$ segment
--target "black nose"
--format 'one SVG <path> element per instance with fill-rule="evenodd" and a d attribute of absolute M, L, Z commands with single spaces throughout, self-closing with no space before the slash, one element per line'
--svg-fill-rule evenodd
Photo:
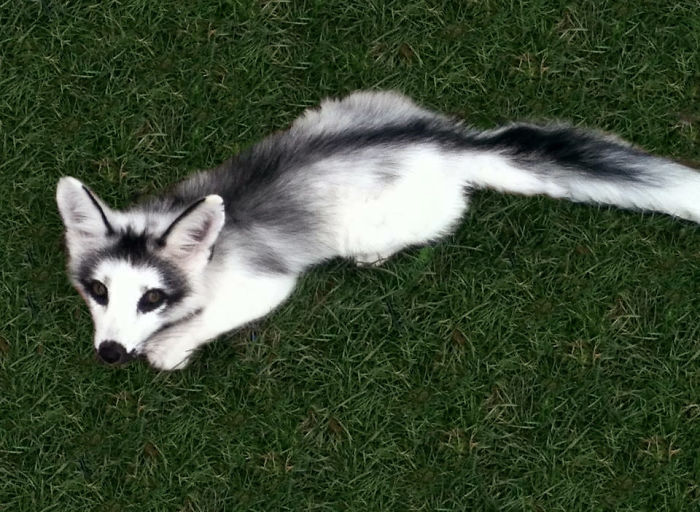
<path fill-rule="evenodd" d="M 127 361 L 127 353 L 125 348 L 120 344 L 114 341 L 108 340 L 110 341 L 103 341 L 99 346 L 97 353 L 100 359 L 106 363 L 114 364 Z"/>

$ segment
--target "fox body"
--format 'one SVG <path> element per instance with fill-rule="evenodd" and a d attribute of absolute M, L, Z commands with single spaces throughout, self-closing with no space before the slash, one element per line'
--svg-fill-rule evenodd
<path fill-rule="evenodd" d="M 661 212 L 700 223 L 700 173 L 671 161 L 651 155 L 616 138 L 563 125 L 514 124 L 488 131 L 475 131 L 450 118 L 421 108 L 404 96 L 391 92 L 358 92 L 339 100 L 325 100 L 318 108 L 305 111 L 288 130 L 269 137 L 215 169 L 196 173 L 164 194 L 147 199 L 122 212 L 110 208 L 83 184 L 70 176 L 59 179 L 56 198 L 65 229 L 70 280 L 89 305 L 95 327 L 94 348 L 106 363 L 123 363 L 137 355 L 145 357 L 153 367 L 166 370 L 184 368 L 195 349 L 222 334 L 268 314 L 290 295 L 300 275 L 309 267 L 334 257 L 348 257 L 363 265 L 377 265 L 405 247 L 431 242 L 452 232 L 465 212 L 472 189 L 488 188 L 525 195 L 542 194 L 559 198 Z"/>

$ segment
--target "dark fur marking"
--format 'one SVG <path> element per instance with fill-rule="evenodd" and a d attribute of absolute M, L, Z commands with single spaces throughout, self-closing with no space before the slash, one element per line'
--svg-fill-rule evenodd
<path fill-rule="evenodd" d="M 132 261 L 139 261 L 148 257 L 149 253 L 149 238 L 144 232 L 137 233 L 130 229 L 125 230 L 127 231 L 122 232 L 112 250 L 113 254 L 118 258 L 125 259 Z"/>
<path fill-rule="evenodd" d="M 290 270 L 284 259 L 273 253 L 269 251 L 256 252 L 251 260 L 256 269 L 260 270 L 266 273 L 275 274 L 286 274 L 290 273 Z"/>
<path fill-rule="evenodd" d="M 88 188 L 83 185 L 82 187 L 85 192 L 93 204 L 99 212 L 107 230 L 107 236 L 113 235 L 115 231 L 111 225 L 108 221 L 104 212 L 99 203 L 93 195 Z"/>
<path fill-rule="evenodd" d="M 164 324 L 157 329 L 149 338 L 149 339 L 165 330 L 182 324 L 198 316 L 202 313 L 203 309 L 199 308 L 192 312 L 179 319 Z M 146 339 L 146 344 L 148 341 Z"/>
<path fill-rule="evenodd" d="M 482 133 L 470 132 L 460 126 L 445 119 L 418 119 L 410 123 L 380 128 L 374 130 L 349 132 L 331 137 L 316 137 L 309 139 L 305 149 L 320 156 L 374 146 L 388 144 L 432 143 L 448 150 L 495 150 L 512 156 L 516 163 L 539 171 L 546 170 L 546 163 L 554 164 L 564 170 L 581 172 L 587 175 L 607 180 L 643 181 L 643 176 L 632 163 L 654 157 L 634 147 L 568 126 L 543 126 L 516 124 L 493 133 Z"/>
<path fill-rule="evenodd" d="M 568 126 L 540 126 L 524 124 L 516 124 L 493 133 L 482 133 L 470 132 L 460 126 L 445 119 L 420 119 L 404 125 L 389 126 L 369 131 L 350 132 L 333 137 L 317 137 L 309 141 L 309 145 L 321 154 L 341 153 L 345 150 L 387 144 L 433 143 L 447 150 L 493 150 L 502 152 L 513 157 L 515 162 L 528 168 L 545 169 L 547 161 L 569 171 L 575 170 L 590 176 L 608 180 L 643 181 L 643 175 L 630 163 L 654 157 L 634 147 Z"/>
<path fill-rule="evenodd" d="M 88 282 L 92 279 L 95 268 L 105 259 L 129 261 L 133 265 L 153 268 L 157 270 L 163 280 L 164 290 L 168 297 L 167 301 L 168 305 L 178 304 L 190 291 L 185 276 L 175 265 L 163 259 L 154 253 L 155 241 L 145 233 L 137 233 L 130 229 L 119 233 L 119 237 L 112 246 L 98 251 L 85 259 L 77 270 L 75 278 L 82 283 Z"/>
<path fill-rule="evenodd" d="M 167 241 L 167 238 L 176 225 L 184 218 L 201 204 L 207 198 L 203 197 L 186 208 L 169 226 L 157 240 L 157 244 L 162 247 L 166 245 Z"/>
<path fill-rule="evenodd" d="M 476 149 L 497 150 L 511 156 L 517 164 L 527 168 L 533 168 L 537 171 L 547 170 L 547 164 L 554 164 L 564 170 L 580 172 L 588 176 L 608 180 L 632 182 L 644 180 L 644 175 L 632 164 L 652 157 L 643 151 L 609 139 L 566 126 L 542 126 L 517 124 L 494 133 L 477 136 L 471 139 L 469 144 Z"/>

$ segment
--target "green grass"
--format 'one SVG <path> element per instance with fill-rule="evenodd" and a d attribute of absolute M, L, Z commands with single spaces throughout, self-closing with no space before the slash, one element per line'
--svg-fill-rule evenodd
<path fill-rule="evenodd" d="M 268 133 L 286 126 L 304 107 L 357 88 L 395 88 L 436 109 L 459 115 L 484 128 L 515 118 L 560 119 L 613 131 L 660 154 L 700 162 L 700 8 L 695 0 L 659 1 L 318 1 L 196 2 L 134 0 L 68 3 L 43 1 L 3 2 L 0 9 L 0 511 L 428 510 L 697 510 L 700 505 L 700 233 L 697 226 L 667 218 L 550 201 L 479 193 L 458 234 L 433 247 L 408 251 L 378 270 L 358 270 L 348 263 L 334 261 L 309 273 L 291 300 L 270 318 L 206 347 L 186 371 L 159 375 L 140 363 L 117 371 L 94 363 L 89 314 L 65 278 L 62 230 L 53 197 L 59 175 L 80 177 L 117 207 L 200 168 L 211 167 Z"/>

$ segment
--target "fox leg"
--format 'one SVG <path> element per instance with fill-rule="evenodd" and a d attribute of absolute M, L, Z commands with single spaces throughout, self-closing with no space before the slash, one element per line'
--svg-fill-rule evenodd
<path fill-rule="evenodd" d="M 174 370 L 186 368 L 195 350 L 221 335 L 266 315 L 272 311 L 290 295 L 296 283 L 296 275 L 283 275 L 263 276 L 259 275 L 244 279 L 233 279 L 225 283 L 220 283 L 221 286 L 208 305 L 199 312 L 158 332 L 147 340 L 143 352 L 150 365 L 161 370 Z"/>

